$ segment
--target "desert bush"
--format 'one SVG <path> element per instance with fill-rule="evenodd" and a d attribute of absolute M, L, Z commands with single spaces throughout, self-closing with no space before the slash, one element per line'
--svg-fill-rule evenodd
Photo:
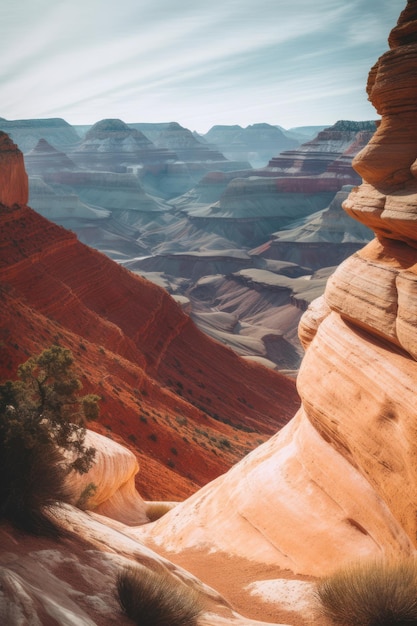
<path fill-rule="evenodd" d="M 117 578 L 117 594 L 121 608 L 132 621 L 139 626 L 194 626 L 201 611 L 198 593 L 181 582 L 177 582 L 167 573 L 161 574 L 142 567 L 130 567 L 122 571 Z"/>
<path fill-rule="evenodd" d="M 174 507 L 176 503 L 160 501 L 148 501 L 146 508 L 146 514 L 150 521 L 155 521 L 159 519 Z"/>
<path fill-rule="evenodd" d="M 66 485 L 66 478 L 69 472 L 85 473 L 93 464 L 95 449 L 85 446 L 85 421 L 98 415 L 97 396 L 78 396 L 81 385 L 73 370 L 73 358 L 70 351 L 58 346 L 53 346 L 38 355 L 30 358 L 18 368 L 19 380 L 6 382 L 0 386 L 0 518 L 4 518 L 23 530 L 37 534 L 57 535 L 58 531 L 48 517 L 47 511 L 50 506 L 58 501 L 69 501 L 72 495 Z"/>
<path fill-rule="evenodd" d="M 86 510 L 89 508 L 91 499 L 95 494 L 97 490 L 97 486 L 93 482 L 89 482 L 86 486 L 81 493 L 76 502 L 76 506 L 82 510 Z"/>
<path fill-rule="evenodd" d="M 339 626 L 394 626 L 417 625 L 417 562 L 412 558 L 395 561 L 378 561 L 360 562 L 340 570 L 319 582 L 317 589 L 317 595 L 323 615 Z"/>

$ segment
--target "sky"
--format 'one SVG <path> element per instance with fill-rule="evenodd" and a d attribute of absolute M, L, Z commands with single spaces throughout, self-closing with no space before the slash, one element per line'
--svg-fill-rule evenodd
<path fill-rule="evenodd" d="M 104 118 L 119 118 L 127 123 L 175 121 L 188 128 L 205 134 L 215 124 L 238 124 L 243 127 L 263 122 L 288 128 L 313 125 L 331 125 L 340 119 L 357 120 L 378 119 L 375 111 L 367 99 L 366 82 L 370 68 L 388 48 L 387 38 L 407 0 L 3 0 L 0 5 L 0 116 L 8 120 L 59 117 L 72 124 L 92 124 Z"/>

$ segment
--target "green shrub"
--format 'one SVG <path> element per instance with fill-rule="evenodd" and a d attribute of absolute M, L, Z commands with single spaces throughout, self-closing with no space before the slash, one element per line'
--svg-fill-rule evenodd
<path fill-rule="evenodd" d="M 117 578 L 117 594 L 121 608 L 134 623 L 139 626 L 194 626 L 201 611 L 198 592 L 180 582 L 176 582 L 168 573 L 160 574 L 146 568 L 130 567 L 122 571 Z"/>
<path fill-rule="evenodd" d="M 377 561 L 361 562 L 347 567 L 320 581 L 317 588 L 317 595 L 323 615 L 339 626 L 394 626 L 417 625 L 417 562 L 412 558 L 395 561 Z"/>
<path fill-rule="evenodd" d="M 87 472 L 94 461 L 95 449 L 84 445 L 86 420 L 95 418 L 98 413 L 97 396 L 78 396 L 81 385 L 73 370 L 73 357 L 69 350 L 54 345 L 36 356 L 32 357 L 18 368 L 19 381 L 7 381 L 0 386 L 0 518 L 4 518 L 23 530 L 37 534 L 57 535 L 58 531 L 48 517 L 47 511 L 50 506 L 58 501 L 69 501 L 71 495 L 66 485 L 66 477 L 70 471 Z"/>
<path fill-rule="evenodd" d="M 89 508 L 89 504 L 91 499 L 95 494 L 97 490 L 97 486 L 93 482 L 89 482 L 86 486 L 81 493 L 76 503 L 77 507 L 83 510 L 87 510 Z"/>

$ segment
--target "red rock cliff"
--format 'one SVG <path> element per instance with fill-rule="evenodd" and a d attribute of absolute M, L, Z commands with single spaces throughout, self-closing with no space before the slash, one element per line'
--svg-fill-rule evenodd
<path fill-rule="evenodd" d="M 0 203 L 6 206 L 11 206 L 15 204 L 26 204 L 28 200 L 28 178 L 24 167 L 23 154 L 11 140 L 6 133 L 0 131 Z"/>
<path fill-rule="evenodd" d="M 138 477 L 140 492 L 147 498 L 182 498 L 226 469 L 251 448 L 288 421 L 298 404 L 294 382 L 260 366 L 246 362 L 230 350 L 206 337 L 164 290 L 121 267 L 100 253 L 81 244 L 74 234 L 48 221 L 27 207 L 18 205 L 0 210 L 0 292 L 2 304 L 0 311 L 0 379 L 14 377 L 18 363 L 55 342 L 71 349 L 80 368 L 85 389 L 97 392 L 103 397 L 101 425 L 98 429 L 119 434 L 134 448 L 142 464 Z"/>

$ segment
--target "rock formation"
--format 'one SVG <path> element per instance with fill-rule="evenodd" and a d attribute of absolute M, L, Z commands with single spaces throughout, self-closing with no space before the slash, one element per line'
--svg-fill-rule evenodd
<path fill-rule="evenodd" d="M 65 225 L 70 228 L 74 225 L 81 231 L 83 222 L 90 224 L 107 221 L 111 214 L 108 210 L 91 206 L 82 202 L 78 196 L 74 193 L 66 192 L 68 193 L 60 192 L 47 184 L 41 176 L 30 176 L 29 180 L 30 186 L 29 205 L 46 218 L 51 220 L 58 224 Z"/>
<path fill-rule="evenodd" d="M 146 275 L 168 278 L 170 291 L 187 297 L 193 319 L 205 332 L 233 347 L 239 354 L 267 359 L 281 369 L 294 371 L 299 365 L 302 353 L 296 330 L 301 314 L 313 298 L 321 294 L 329 272 L 315 276 L 307 283 L 306 279 L 291 282 L 290 277 L 281 276 L 282 262 L 298 264 L 298 275 L 313 275 L 316 271 L 335 266 L 373 237 L 371 229 L 350 219 L 340 207 L 352 185 L 340 188 L 343 183 L 358 177 L 347 163 L 369 137 L 373 123 L 340 122 L 315 141 L 301 147 L 296 160 L 294 154 L 287 169 L 277 173 L 274 168 L 249 172 L 215 173 L 205 176 L 195 188 L 184 195 L 171 201 L 171 222 L 152 228 L 149 238 L 144 232 L 139 240 L 153 253 L 124 263 L 129 267 Z M 311 166 L 321 173 L 311 174 L 304 172 Z M 204 276 L 204 288 L 197 283 Z M 213 203 L 216 193 L 221 197 Z"/>
<path fill-rule="evenodd" d="M 210 149 L 206 144 L 198 141 L 191 131 L 183 127 L 176 122 L 172 122 L 164 129 L 160 133 L 155 143 L 159 147 L 172 149 L 178 155 L 181 160 L 186 161 L 204 161 L 223 162 L 226 160 L 224 155 L 217 150 Z"/>
<path fill-rule="evenodd" d="M 15 120 L 7 120 L 0 117 L 0 129 L 7 133 L 10 137 L 18 146 L 21 151 L 25 153 L 33 149 L 41 138 L 46 140 L 50 145 L 59 150 L 65 151 L 79 143 L 80 138 L 72 126 L 64 120 L 60 118 L 35 119 Z"/>
<path fill-rule="evenodd" d="M 25 199 L 21 189 L 26 181 L 21 154 L 12 144 L 7 144 L 11 165 L 1 169 L 5 182 L 1 189 L 0 231 L 1 235 L 0 260 L 1 305 L 0 312 L 0 339 L 1 343 L 0 376 L 4 380 L 13 376 L 19 363 L 56 341 L 70 348 L 82 371 L 85 386 L 104 397 L 100 431 L 118 433 L 133 449 L 144 467 L 138 477 L 144 497 L 176 499 L 187 495 L 225 469 L 288 420 L 298 403 L 294 384 L 286 378 L 240 359 L 231 351 L 207 338 L 164 290 L 126 270 L 98 252 L 81 244 L 74 234 L 48 221 L 29 208 L 15 204 Z M 189 456 L 191 444 L 193 448 L 192 463 Z"/>
<path fill-rule="evenodd" d="M 14 204 L 26 204 L 28 199 L 28 178 L 24 166 L 23 155 L 16 145 L 14 144 L 6 133 L 0 131 L 0 203 L 7 206 L 11 206 Z"/>
<path fill-rule="evenodd" d="M 157 148 L 140 131 L 131 128 L 120 119 L 106 119 L 98 122 L 89 129 L 81 143 L 72 150 L 71 157 L 78 165 L 87 169 L 119 172 L 126 171 L 126 167 L 131 164 L 160 163 L 177 159 L 177 155 L 171 151 Z"/>
<path fill-rule="evenodd" d="M 375 131 L 375 122 L 356 122 L 340 120 L 334 125 L 320 132 L 315 139 L 305 143 L 294 151 L 286 151 L 271 159 L 266 170 L 271 173 L 285 175 L 290 173 L 302 176 L 321 175 L 333 173 L 343 174 L 352 180 L 346 180 L 346 184 L 360 182 L 360 179 L 352 169 L 351 163 L 354 155 L 367 144 Z"/>
<path fill-rule="evenodd" d="M 63 152 L 58 150 L 49 144 L 46 140 L 42 138 L 38 142 L 34 148 L 25 154 L 25 166 L 29 175 L 43 175 L 53 171 L 59 171 L 74 170 L 78 168 L 73 161 Z"/>
<path fill-rule="evenodd" d="M 277 127 L 265 123 L 263 124 L 254 124 L 244 128 L 237 125 L 231 126 L 226 126 L 218 125 L 214 126 L 204 135 L 204 139 L 213 144 L 228 158 L 235 160 L 246 160 L 250 162 L 253 168 L 257 168 L 266 166 L 272 157 L 285 150 L 296 148 L 301 142 L 287 136 L 284 131 Z"/>
<path fill-rule="evenodd" d="M 171 551 L 172 559 L 191 550 L 213 550 L 319 577 L 348 562 L 362 557 L 399 556 L 415 554 L 417 493 L 415 390 L 417 376 L 416 303 L 417 283 L 417 222 L 415 170 L 416 144 L 414 136 L 417 111 L 413 74 L 417 50 L 417 2 L 409 1 L 390 37 L 390 50 L 380 58 L 371 71 L 368 86 L 369 97 L 383 118 L 370 144 L 354 159 L 354 166 L 365 181 L 345 201 L 346 210 L 376 232 L 376 239 L 342 263 L 328 281 L 324 297 L 314 302 L 301 319 L 299 332 L 306 351 L 297 382 L 303 406 L 284 429 L 229 471 L 145 531 L 158 544 Z"/>
<path fill-rule="evenodd" d="M 342 209 L 342 205 L 348 196 L 353 186 L 346 186 L 336 194 L 327 208 L 317 212 L 304 220 L 301 225 L 297 224 L 294 228 L 288 228 L 272 234 L 270 241 L 251 251 L 252 256 L 291 262 L 315 271 L 321 268 L 338 265 L 348 256 L 358 250 L 374 236 L 371 229 L 362 224 L 352 220 Z"/>
<path fill-rule="evenodd" d="M 3 623 L 82 623 L 90 626 L 128 622 L 115 605 L 114 583 L 121 566 L 132 563 L 164 572 L 199 590 L 204 602 L 200 626 L 259 626 L 263 624 L 328 626 L 314 611 L 312 583 L 295 572 L 320 576 L 350 561 L 368 557 L 416 555 L 417 495 L 415 388 L 417 377 L 416 325 L 417 259 L 415 157 L 409 141 L 401 152 L 402 131 L 411 123 L 410 135 L 415 125 L 414 60 L 417 55 L 417 0 L 409 1 L 390 37 L 390 51 L 381 57 L 370 75 L 369 96 L 383 118 L 372 144 L 358 155 L 356 165 L 366 179 L 344 202 L 347 211 L 375 230 L 376 238 L 341 264 L 328 282 L 324 296 L 314 301 L 302 318 L 299 330 L 306 352 L 297 382 L 303 405 L 292 420 L 280 431 L 227 472 L 151 524 L 128 526 L 120 521 L 127 512 L 124 503 L 131 498 L 131 474 L 136 466 L 133 458 L 109 443 L 110 455 L 98 436 L 99 464 L 94 470 L 100 493 L 110 500 L 107 516 L 64 506 L 51 512 L 61 527 L 70 533 L 59 543 L 26 537 L 5 524 L 0 529 L 0 617 Z M 89 332 L 80 352 L 90 351 L 82 366 L 109 359 L 127 381 L 152 391 L 154 404 L 159 396 L 153 388 L 173 359 L 172 344 L 178 348 L 188 381 L 199 366 L 208 373 L 204 352 L 193 353 L 193 341 L 186 342 L 183 330 L 193 328 L 176 310 L 169 319 L 167 334 L 152 333 L 169 305 L 159 290 L 141 288 L 146 302 L 135 301 L 134 315 L 122 325 L 124 295 L 106 277 L 111 299 L 95 285 L 93 291 L 70 276 L 59 254 L 75 246 L 75 237 L 36 218 L 27 208 L 1 210 L 3 300 L 0 315 L 12 312 L 20 333 L 13 336 L 13 323 L 2 336 L 3 352 L 13 369 L 19 341 L 40 341 L 60 331 L 60 339 L 70 344 L 70 325 L 59 328 L 57 299 L 76 297 L 78 318 L 70 323 Z M 109 320 L 107 330 L 113 341 L 93 354 L 93 324 L 88 325 L 84 307 L 93 306 Z M 139 373 L 128 356 L 139 348 L 134 339 L 139 336 L 148 349 L 136 358 L 145 365 Z M 122 282 L 131 300 L 135 285 L 124 271 L 119 271 L 117 286 Z M 132 492 L 138 523 L 144 520 L 143 502 Z M 254 369 L 238 372 L 256 386 L 262 383 Z M 48 272 L 55 280 L 56 292 L 41 288 Z M 24 313 L 34 299 L 34 291 L 41 291 L 37 308 Z M 94 253 L 95 280 L 99 282 L 102 266 Z M 0 190 L 14 204 L 20 193 L 13 198 L 6 184 Z M 215 353 L 212 343 L 204 344 L 212 359 Z M 78 281 L 85 270 L 85 264 L 77 267 Z M 106 471 L 120 460 L 120 471 Z M 50 318 L 41 318 L 40 302 Z M 228 361 L 239 369 L 242 360 Z M 23 326 L 25 314 L 33 327 Z M 126 402 L 126 387 L 118 391 Z M 151 371 L 155 376 L 152 382 L 145 378 Z M 269 384 L 275 383 L 263 369 Z"/>

